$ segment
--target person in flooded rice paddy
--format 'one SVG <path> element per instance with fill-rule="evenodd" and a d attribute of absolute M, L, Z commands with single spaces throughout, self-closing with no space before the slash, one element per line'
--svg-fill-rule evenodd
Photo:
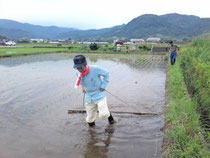
<path fill-rule="evenodd" d="M 177 52 L 179 49 L 179 47 L 172 42 L 174 41 L 170 41 L 169 44 L 170 44 L 169 48 L 170 56 L 171 65 L 174 65 L 176 60 Z"/>
<path fill-rule="evenodd" d="M 78 77 L 76 82 L 75 87 L 78 87 L 80 84 L 82 88 L 82 92 L 85 93 L 85 107 L 87 115 L 86 120 L 86 121 L 90 127 L 91 127 L 95 126 L 95 122 L 97 115 L 97 111 L 99 111 L 99 117 L 102 118 L 108 118 L 109 124 L 114 124 L 115 121 L 108 108 L 107 102 L 106 93 L 105 89 L 109 81 L 109 72 L 105 69 L 95 65 L 88 65 L 85 56 L 81 55 L 78 55 L 73 58 L 74 64 L 74 68 L 78 71 L 76 72 Z"/>

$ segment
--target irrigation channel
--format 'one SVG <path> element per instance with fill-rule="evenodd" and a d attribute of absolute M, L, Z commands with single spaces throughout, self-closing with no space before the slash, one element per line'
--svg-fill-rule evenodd
<path fill-rule="evenodd" d="M 72 60 L 73 54 L 57 54 L 40 55 L 6 58 L 0 59 L 0 158 L 65 158 L 67 157 L 74 158 L 146 158 L 161 157 L 161 147 L 163 138 L 161 130 L 164 124 L 164 115 L 136 115 L 120 113 L 113 113 L 116 123 L 113 125 L 107 125 L 109 121 L 97 118 L 95 128 L 89 128 L 85 121 L 86 114 L 67 114 L 68 109 L 83 109 L 81 89 L 74 89 L 74 85 L 76 78 Z M 167 57 L 155 55 L 93 55 L 86 56 L 89 64 L 96 64 L 109 70 L 110 74 L 110 81 L 107 90 L 125 102 L 123 102 L 107 92 L 108 105 L 111 111 L 131 112 L 162 113 L 165 102 L 165 88 Z"/>

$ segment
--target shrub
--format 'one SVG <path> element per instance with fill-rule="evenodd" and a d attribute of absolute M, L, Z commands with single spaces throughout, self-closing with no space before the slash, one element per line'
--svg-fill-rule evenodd
<path fill-rule="evenodd" d="M 91 43 L 89 46 L 91 50 L 98 50 L 99 49 L 99 45 L 98 45 L 95 43 Z"/>
<path fill-rule="evenodd" d="M 151 51 L 149 50 L 151 50 L 151 46 L 145 45 L 140 45 L 137 47 L 141 50 Z"/>

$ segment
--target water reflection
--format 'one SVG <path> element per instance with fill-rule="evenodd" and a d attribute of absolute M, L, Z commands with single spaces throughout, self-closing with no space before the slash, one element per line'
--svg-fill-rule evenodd
<path fill-rule="evenodd" d="M 19 66 L 17 65 L 28 64 L 38 62 L 55 61 L 66 60 L 68 58 L 67 54 L 49 54 L 45 55 L 34 55 L 18 57 L 2 58 L 0 58 L 0 65 L 6 66 L 8 67 Z"/>
<path fill-rule="evenodd" d="M 98 57 L 97 57 L 91 56 L 93 57 L 89 57 L 89 59 L 92 63 L 96 63 L 98 59 Z"/>
<path fill-rule="evenodd" d="M 109 146 L 111 142 L 111 139 L 113 135 L 115 130 L 114 125 L 108 125 L 104 131 L 104 133 L 97 133 L 95 129 L 93 128 L 89 128 L 88 133 L 88 140 L 86 146 L 86 150 L 84 154 L 84 158 L 106 158 L 108 157 L 107 154 L 109 150 Z"/>
<path fill-rule="evenodd" d="M 44 54 L 37 55 L 21 56 L 17 57 L 1 58 L 0 59 L 0 65 L 6 66 L 8 67 L 19 66 L 17 65 L 28 64 L 38 62 L 55 61 L 65 60 L 69 59 L 71 61 L 74 56 L 78 54 L 70 54 L 60 53 L 58 54 L 48 54 L 42 55 Z M 103 57 L 103 56 L 88 55 L 84 55 L 88 57 L 91 63 L 96 63 L 98 60 L 99 59 Z"/>
<path fill-rule="evenodd" d="M 11 157 L 19 158 L 28 157 L 33 158 L 42 157 L 46 158 L 59 157 L 71 157 L 75 158 L 80 157 L 102 158 L 111 157 L 117 158 L 128 157 L 138 158 L 140 154 L 143 157 L 154 157 L 154 151 L 157 151 L 159 158 L 161 153 L 162 132 L 159 130 L 162 126 L 163 118 L 159 117 L 130 117 L 122 115 L 115 116 L 118 120 L 114 127 L 105 125 L 103 121 L 98 120 L 96 128 L 89 132 L 82 114 L 75 114 L 70 117 L 67 113 L 68 109 L 82 109 L 82 96 L 81 89 L 75 90 L 74 87 L 76 76 L 73 67 L 72 57 L 77 54 L 50 54 L 48 55 L 40 55 L 0 59 L 0 143 L 0 158 Z M 105 54 L 101 55 L 93 54 L 86 54 L 89 64 L 96 64 L 109 70 L 110 74 L 110 82 L 107 88 L 108 91 L 120 98 L 125 102 L 131 106 L 129 107 L 111 95 L 107 93 L 109 107 L 111 111 L 127 111 L 134 112 L 134 110 L 141 112 L 151 112 L 150 109 L 156 113 L 161 112 L 165 101 L 165 73 L 166 63 L 161 56 L 149 57 L 140 56 L 141 60 L 132 55 L 132 58 L 127 56 Z M 122 58 L 129 57 L 124 63 Z M 63 120 L 68 121 L 66 124 L 58 120 Z M 110 58 L 114 60 L 103 60 Z M 20 149 L 24 149 L 25 153 Z"/>
<path fill-rule="evenodd" d="M 120 55 L 120 56 L 117 54 L 85 54 L 85 55 L 89 61 L 93 64 L 95 64 L 100 59 L 107 59 L 117 61 L 121 61 L 119 62 L 124 63 L 131 66 L 133 68 L 162 68 L 166 66 L 168 57 L 164 55 L 155 56 L 149 55 L 144 56 L 142 55 L 134 56 Z M 54 61 L 67 60 L 69 59 L 69 63 L 75 55 L 79 55 L 77 54 L 71 53 L 73 54 L 64 53 L 61 53 L 57 54 L 45 54 L 25 56 L 20 57 L 0 58 L 0 65 L 6 66 L 9 67 L 17 66 L 23 64 L 28 64 L 38 62 Z"/>

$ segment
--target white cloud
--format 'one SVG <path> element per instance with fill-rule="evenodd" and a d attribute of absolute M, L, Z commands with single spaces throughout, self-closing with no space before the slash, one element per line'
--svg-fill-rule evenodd
<path fill-rule="evenodd" d="M 118 0 L 17 0 L 10 0 L 8 1 L 4 0 L 0 0 L 0 18 L 17 20 L 17 21 L 43 25 L 54 25 L 61 26 L 76 27 L 85 29 L 92 28 L 97 28 L 110 27 L 115 25 L 119 25 L 128 22 L 134 18 L 143 14 L 155 14 L 160 15 L 170 13 L 190 14 L 196 15 L 202 17 L 210 17 L 210 13 L 207 0 L 194 1 L 190 0 L 178 0 L 174 1 L 162 0 L 149 0 L 145 1 L 137 0 L 130 0 L 126 1 Z"/>

